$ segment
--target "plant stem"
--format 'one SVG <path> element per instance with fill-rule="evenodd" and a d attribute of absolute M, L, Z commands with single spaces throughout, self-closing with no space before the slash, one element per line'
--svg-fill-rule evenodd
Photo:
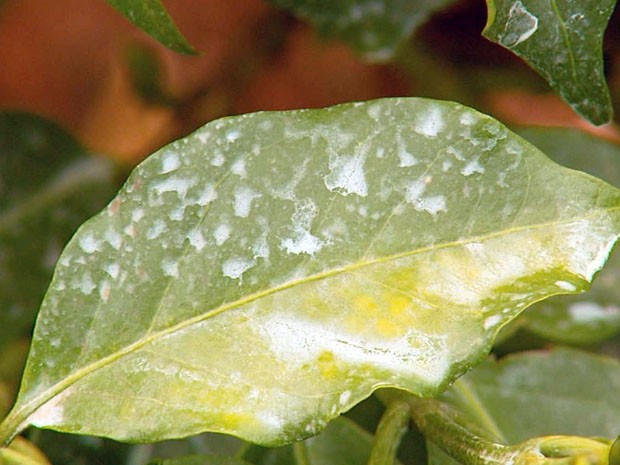
<path fill-rule="evenodd" d="M 376 432 L 373 446 L 369 460 L 367 465 L 389 465 L 394 464 L 399 445 L 403 436 L 407 430 L 410 417 L 410 406 L 406 401 L 399 400 L 390 403 L 387 408 L 381 419 Z"/>
<path fill-rule="evenodd" d="M 475 435 L 459 423 L 456 414 L 444 404 L 432 399 L 423 399 L 408 395 L 408 400 L 411 410 L 411 414 L 417 426 L 426 438 L 438 446 L 452 457 L 467 465 L 482 465 L 511 463 L 517 454 L 512 448 L 496 443 Z"/>
<path fill-rule="evenodd" d="M 305 441 L 301 441 L 293 444 L 293 452 L 296 465 L 310 465 L 310 460 L 308 456 L 308 452 Z"/>

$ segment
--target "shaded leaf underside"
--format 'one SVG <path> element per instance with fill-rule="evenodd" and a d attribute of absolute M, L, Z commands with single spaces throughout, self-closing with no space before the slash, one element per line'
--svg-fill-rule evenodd
<path fill-rule="evenodd" d="M 263 444 L 277 444 L 315 434 L 329 421 L 382 386 L 396 386 L 421 395 L 434 395 L 486 353 L 498 329 L 530 304 L 549 295 L 582 291 L 603 263 L 617 236 L 619 192 L 594 178 L 556 166 L 533 147 L 490 118 L 459 105 L 419 99 L 389 99 L 319 110 L 254 114 L 214 121 L 190 136 L 163 149 L 139 166 L 107 209 L 84 225 L 63 253 L 41 311 L 18 402 L 0 429 L 0 438 L 6 438 L 27 424 L 145 442 L 209 431 L 227 432 Z"/>

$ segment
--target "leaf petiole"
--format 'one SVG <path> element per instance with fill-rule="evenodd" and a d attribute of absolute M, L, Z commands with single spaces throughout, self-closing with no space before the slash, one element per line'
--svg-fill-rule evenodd
<path fill-rule="evenodd" d="M 399 445 L 403 436 L 407 430 L 410 419 L 410 406 L 405 401 L 397 400 L 389 404 L 378 425 L 368 465 L 389 465 L 394 464 Z"/>
<path fill-rule="evenodd" d="M 434 443 L 450 456 L 465 465 L 489 465 L 510 463 L 516 465 L 618 465 L 620 457 L 620 438 L 613 442 L 606 439 L 590 438 L 575 436 L 546 436 L 533 438 L 514 445 L 499 444 L 474 433 L 463 418 L 447 404 L 433 399 L 424 399 L 407 394 L 390 392 L 379 396 L 383 400 L 408 402 L 411 416 L 416 425 L 429 441 Z"/>

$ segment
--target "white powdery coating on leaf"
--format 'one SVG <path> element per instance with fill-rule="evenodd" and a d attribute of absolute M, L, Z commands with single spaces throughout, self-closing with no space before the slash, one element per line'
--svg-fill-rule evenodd
<path fill-rule="evenodd" d="M 345 406 L 349 401 L 351 397 L 352 392 L 349 390 L 342 392 L 340 396 L 339 397 L 339 402 L 341 406 Z"/>
<path fill-rule="evenodd" d="M 424 211 L 433 215 L 435 215 L 442 211 L 447 211 L 446 200 L 445 196 L 441 195 L 436 196 L 422 197 L 416 202 L 414 206 L 417 210 Z"/>
<path fill-rule="evenodd" d="M 161 174 L 165 174 L 173 171 L 179 168 L 180 164 L 179 158 L 177 154 L 173 152 L 168 152 L 164 154 L 162 161 L 162 169 L 160 172 Z"/>
<path fill-rule="evenodd" d="M 112 278 L 115 279 L 118 277 L 120 270 L 120 265 L 117 263 L 113 263 L 106 265 L 104 269 L 107 274 Z"/>
<path fill-rule="evenodd" d="M 173 260 L 164 260 L 162 263 L 162 270 L 165 276 L 174 277 L 179 277 L 178 262 L 174 260 Z"/>
<path fill-rule="evenodd" d="M 230 236 L 231 232 L 231 227 L 227 224 L 223 223 L 218 226 L 213 233 L 216 243 L 219 246 L 226 242 Z"/>
<path fill-rule="evenodd" d="M 91 234 L 80 237 L 79 242 L 80 247 L 84 252 L 89 254 L 100 250 L 101 242 L 97 239 Z"/>
<path fill-rule="evenodd" d="M 241 135 L 240 131 L 239 131 L 235 129 L 228 131 L 225 136 L 227 141 L 232 142 L 236 141 Z"/>
<path fill-rule="evenodd" d="M 154 223 L 152 227 L 147 231 L 146 238 L 150 240 L 158 238 L 167 228 L 166 224 L 163 220 L 159 219 L 157 219 Z"/>
<path fill-rule="evenodd" d="M 122 244 L 122 237 L 118 232 L 111 229 L 108 229 L 104 235 L 104 239 L 116 250 L 119 250 Z"/>
<path fill-rule="evenodd" d="M 555 285 L 560 288 L 567 291 L 572 292 L 576 290 L 577 289 L 575 285 L 569 282 L 560 280 L 555 282 Z"/>
<path fill-rule="evenodd" d="M 260 321 L 258 325 L 262 334 L 267 340 L 275 356 L 288 363 L 294 362 L 302 365 L 309 362 L 314 362 L 321 353 L 327 351 L 333 353 L 334 358 L 353 367 L 362 365 L 401 374 L 415 375 L 430 383 L 442 381 L 449 369 L 448 351 L 445 336 L 431 336 L 411 330 L 410 337 L 400 337 L 396 339 L 377 338 L 369 339 L 361 335 L 349 333 L 339 327 L 326 325 L 320 322 L 293 318 L 289 315 L 273 312 Z M 415 345 L 410 344 L 407 340 L 416 340 Z"/>
<path fill-rule="evenodd" d="M 364 171 L 365 155 L 360 153 L 352 156 L 342 156 L 330 157 L 329 164 L 330 173 L 324 177 L 324 182 L 327 188 L 331 191 L 336 190 L 344 195 L 355 194 L 364 197 L 368 195 L 368 189 Z"/>
<path fill-rule="evenodd" d="M 244 186 L 240 186 L 235 190 L 234 197 L 234 210 L 235 216 L 244 218 L 248 216 L 250 212 L 252 203 L 254 199 L 261 197 L 261 194 L 255 191 L 248 187 Z"/>
<path fill-rule="evenodd" d="M 289 238 L 285 239 L 281 242 L 281 246 L 290 254 L 298 254 L 305 253 L 309 255 L 313 255 L 321 249 L 323 244 L 322 240 L 307 231 L 301 231 L 299 235 L 295 239 Z"/>
<path fill-rule="evenodd" d="M 247 270 L 254 266 L 254 261 L 238 257 L 234 257 L 224 262 L 222 266 L 222 271 L 224 275 L 233 279 L 239 279 L 243 274 Z"/>
<path fill-rule="evenodd" d="M 317 209 L 315 204 L 311 200 L 307 200 L 300 202 L 296 205 L 292 220 L 293 224 L 293 233 L 292 237 L 286 238 L 281 241 L 280 246 L 290 254 L 299 254 L 304 253 L 312 256 L 322 248 L 324 241 L 310 233 L 310 229 L 313 221 L 317 213 Z"/>
<path fill-rule="evenodd" d="M 414 204 L 418 201 L 423 194 L 425 190 L 427 185 L 424 179 L 418 179 L 413 181 L 406 187 L 405 192 L 405 198 L 408 203 Z"/>
<path fill-rule="evenodd" d="M 95 288 L 97 287 L 94 283 L 90 274 L 88 273 L 84 273 L 86 274 L 83 274 L 79 283 L 78 288 L 82 293 L 86 295 L 90 295 Z"/>
<path fill-rule="evenodd" d="M 428 137 L 435 137 L 444 129 L 445 125 L 442 109 L 439 107 L 431 107 L 426 114 L 420 114 L 413 129 L 419 134 Z"/>
<path fill-rule="evenodd" d="M 222 166 L 225 162 L 225 158 L 223 154 L 219 151 L 218 151 L 216 152 L 215 152 L 211 161 L 211 165 L 214 166 L 218 167 Z"/>
<path fill-rule="evenodd" d="M 471 126 L 479 120 L 479 118 L 475 113 L 468 111 L 465 112 L 460 115 L 459 119 L 460 123 L 467 126 Z"/>
<path fill-rule="evenodd" d="M 399 167 L 409 167 L 417 165 L 419 162 L 417 158 L 407 150 L 405 141 L 403 140 L 401 136 L 397 136 L 398 153 L 397 153 L 399 160 Z"/>
<path fill-rule="evenodd" d="M 139 222 L 145 215 L 145 213 L 143 209 L 139 208 L 132 212 L 131 217 L 132 222 Z"/>
<path fill-rule="evenodd" d="M 616 227 L 613 223 L 612 219 L 606 216 L 600 219 L 601 223 L 593 224 L 589 221 L 585 220 L 572 224 L 566 241 L 571 247 L 566 249 L 569 254 L 569 269 L 578 274 L 588 281 L 591 281 L 594 274 L 602 268 L 606 261 L 618 237 L 608 231 L 615 231 Z"/>
<path fill-rule="evenodd" d="M 195 249 L 199 251 L 203 249 L 206 245 L 206 241 L 202 234 L 202 232 L 198 229 L 194 229 L 188 234 L 188 238 L 190 242 L 190 243 Z"/>
<path fill-rule="evenodd" d="M 48 401 L 36 410 L 28 419 L 28 423 L 34 426 L 42 428 L 58 425 L 58 426 L 63 425 L 65 421 L 64 409 L 63 402 L 72 394 L 73 389 L 70 387 Z"/>
<path fill-rule="evenodd" d="M 461 174 L 465 176 L 469 176 L 475 173 L 483 174 L 485 171 L 484 167 L 481 165 L 477 159 L 476 159 L 469 161 L 461 170 Z"/>
<path fill-rule="evenodd" d="M 484 329 L 487 330 L 493 328 L 502 322 L 502 316 L 500 315 L 491 315 L 485 319 L 484 325 Z"/>
<path fill-rule="evenodd" d="M 209 183 L 205 185 L 203 189 L 195 199 L 192 199 L 191 203 L 200 205 L 205 206 L 212 202 L 218 198 L 218 194 L 216 190 L 214 185 Z"/>
<path fill-rule="evenodd" d="M 167 192 L 175 192 L 180 198 L 184 198 L 186 195 L 188 190 L 195 185 L 195 179 L 184 178 L 176 176 L 172 176 L 166 179 L 157 182 L 153 185 L 153 189 L 160 195 Z"/>
<path fill-rule="evenodd" d="M 399 164 L 400 167 L 409 167 L 417 165 L 419 162 L 412 154 L 403 148 L 401 148 L 398 152 L 398 156 L 400 161 Z"/>
<path fill-rule="evenodd" d="M 247 177 L 247 173 L 246 169 L 245 162 L 242 158 L 240 158 L 234 162 L 231 168 L 232 173 L 236 174 L 242 178 L 246 178 Z"/>
<path fill-rule="evenodd" d="M 423 197 L 426 188 L 432 180 L 432 177 L 428 176 L 425 178 L 421 178 L 413 181 L 408 185 L 406 186 L 404 194 L 406 201 L 410 204 L 418 211 L 426 212 L 432 214 L 433 216 L 442 211 L 447 211 L 446 198 L 442 195 L 427 196 Z"/>
<path fill-rule="evenodd" d="M 521 1 L 517 1 L 510 7 L 508 18 L 505 25 L 504 32 L 499 38 L 500 43 L 507 47 L 514 47 L 530 38 L 537 30 L 539 19 L 531 13 L 530 13 Z"/>

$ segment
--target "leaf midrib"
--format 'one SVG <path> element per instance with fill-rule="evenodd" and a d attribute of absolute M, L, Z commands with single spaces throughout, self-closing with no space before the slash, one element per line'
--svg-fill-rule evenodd
<path fill-rule="evenodd" d="M 113 353 L 79 369 L 21 406 L 18 403 L 0 425 L 0 443 L 4 440 L 9 441 L 24 428 L 28 426 L 28 419 L 37 409 L 69 387 L 87 376 L 140 349 L 148 344 L 229 310 L 243 306 L 259 299 L 302 284 L 309 283 L 377 264 L 408 257 L 436 250 L 460 246 L 474 242 L 480 242 L 494 238 L 522 232 L 560 226 L 597 217 L 604 213 L 609 213 L 620 210 L 620 206 L 600 209 L 580 218 L 572 218 L 561 221 L 555 221 L 508 228 L 503 230 L 440 244 L 436 244 L 371 260 L 365 260 L 285 283 L 267 290 L 260 291 L 224 305 L 200 315 L 188 319 L 163 330 L 153 333 Z"/>
<path fill-rule="evenodd" d="M 557 0 L 551 0 L 551 4 L 555 14 L 556 14 L 560 28 L 561 33 L 568 53 L 572 78 L 574 81 L 578 81 L 577 74 L 577 69 L 575 59 L 574 51 L 570 39 L 566 25 L 556 1 Z"/>

